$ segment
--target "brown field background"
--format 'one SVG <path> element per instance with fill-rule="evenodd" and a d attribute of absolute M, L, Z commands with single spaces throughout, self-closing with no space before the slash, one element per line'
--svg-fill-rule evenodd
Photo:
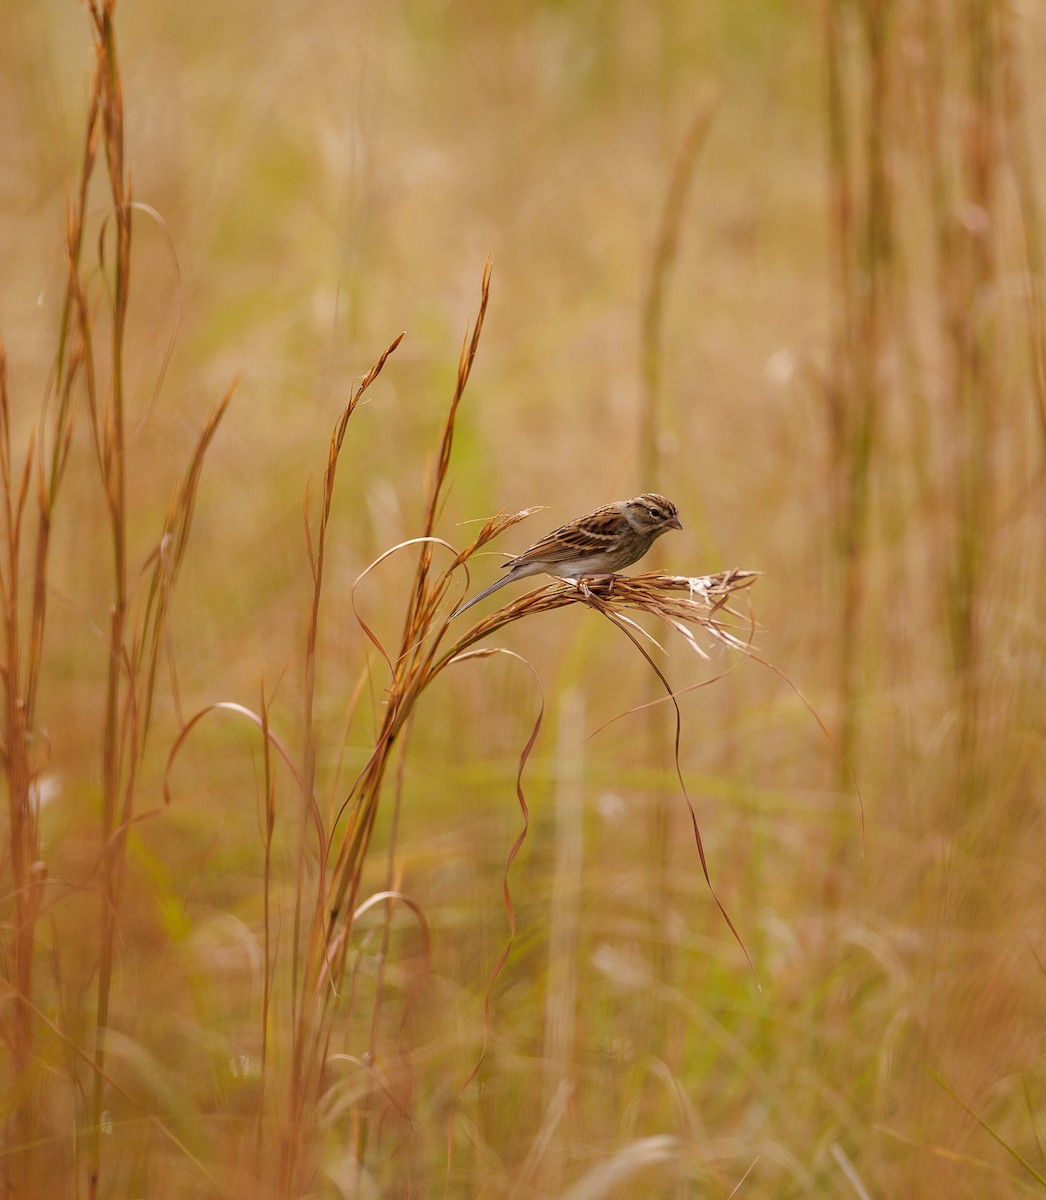
<path fill-rule="evenodd" d="M 0 45 L 0 326 L 5 358 L 0 554 L 5 802 L 0 1019 L 6 1196 L 607 1197 L 1020 1197 L 1046 1194 L 1046 787 L 1046 334 L 1042 310 L 1046 11 L 1001 0 L 369 2 L 78 5 L 6 3 Z M 673 713 L 648 665 L 620 630 L 581 603 L 525 617 L 480 643 L 514 652 L 457 664 L 418 695 L 394 741 L 381 743 L 384 716 L 409 692 L 353 613 L 393 657 L 406 623 L 432 637 L 459 596 L 492 580 L 501 558 L 580 512 L 651 487 L 676 500 L 685 530 L 659 541 L 645 566 L 693 576 L 738 567 L 763 572 L 737 609 L 755 621 L 755 658 L 706 640 L 707 660 L 672 633 L 651 654 L 681 695 L 677 778 Z M 421 550 L 405 547 L 354 584 L 377 555 L 420 534 L 438 481 L 434 533 L 461 549 L 495 512 L 547 506 L 473 556 L 434 611 L 410 618 Z M 490 293 L 444 476 L 436 457 L 490 256 Z M 406 334 L 351 413 L 325 508 L 330 435 L 362 378 L 400 332 Z M 686 797 L 696 809 L 712 882 L 744 945 L 734 939 L 703 879 Z M 378 738 L 383 775 L 365 796 L 358 786 Z M 93 97 L 97 154 L 78 198 Z M 348 877 L 356 914 L 325 924 Z"/>

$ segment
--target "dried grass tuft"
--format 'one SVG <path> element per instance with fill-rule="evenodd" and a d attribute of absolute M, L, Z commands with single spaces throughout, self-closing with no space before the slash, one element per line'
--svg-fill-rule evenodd
<path fill-rule="evenodd" d="M 751 637 L 742 637 L 738 631 L 744 623 L 752 624 L 744 615 L 729 607 L 729 597 L 752 586 L 761 572 L 736 568 L 705 576 L 684 576 L 649 573 L 636 576 L 617 575 L 585 582 L 558 581 L 527 593 L 476 624 L 459 639 L 451 655 L 519 619 L 578 603 L 587 605 L 606 615 L 633 622 L 628 610 L 649 615 L 665 623 L 681 634 L 698 653 L 704 653 L 695 637 L 695 632 L 703 632 L 713 639 L 733 648 L 743 650 L 750 645 Z M 480 545 L 476 543 L 459 556 L 464 562 Z"/>

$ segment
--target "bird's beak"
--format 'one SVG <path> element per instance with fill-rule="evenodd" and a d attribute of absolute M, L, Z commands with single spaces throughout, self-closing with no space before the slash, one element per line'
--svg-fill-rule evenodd
<path fill-rule="evenodd" d="M 683 527 L 677 515 L 672 515 L 666 522 L 666 528 L 673 529 L 682 530 Z"/>

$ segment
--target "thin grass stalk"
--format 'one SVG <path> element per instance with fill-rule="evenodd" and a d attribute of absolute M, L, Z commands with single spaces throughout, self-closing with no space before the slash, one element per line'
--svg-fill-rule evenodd
<path fill-rule="evenodd" d="M 35 1145 L 37 1103 L 31 1074 L 34 1051 L 33 965 L 36 949 L 36 929 L 47 866 L 41 861 L 33 759 L 36 702 L 43 655 L 51 524 L 72 437 L 72 388 L 85 359 L 83 352 L 68 348 L 73 314 L 83 310 L 77 271 L 82 246 L 87 188 L 97 146 L 100 87 L 96 75 L 89 103 L 78 202 L 70 207 L 67 219 L 67 262 L 70 268 L 63 302 L 54 378 L 57 401 L 49 416 L 46 404 L 35 438 L 29 442 L 18 477 L 13 464 L 10 399 L 7 388 L 6 363 L 0 346 L 0 440 L 4 517 L 3 594 L 4 768 L 8 789 L 9 832 L 14 911 L 10 955 L 13 989 L 11 1046 L 13 1050 L 16 1087 L 9 1179 L 19 1194 L 31 1186 L 39 1147 Z M 36 527 L 33 548 L 28 642 L 24 646 L 21 619 L 21 559 L 28 500 L 35 471 Z"/>
<path fill-rule="evenodd" d="M 842 437 L 843 396 L 838 392 L 845 383 L 849 361 L 848 347 L 853 343 L 856 320 L 854 312 L 854 293 L 850 283 L 854 276 L 853 253 L 853 233 L 856 206 L 848 97 L 845 82 L 849 74 L 845 45 L 846 0 L 827 0 L 824 9 L 827 132 L 829 176 L 829 198 L 832 282 L 838 317 L 831 344 L 832 353 L 830 383 L 834 389 L 830 394 L 833 438 L 838 443 Z"/>
<path fill-rule="evenodd" d="M 92 4 L 90 11 L 95 23 L 96 48 L 103 85 L 101 91 L 103 138 L 116 233 L 110 342 L 111 375 L 108 402 L 101 421 L 102 479 L 106 496 L 112 545 L 112 574 L 113 590 L 109 644 L 110 648 L 103 758 L 104 831 L 107 841 L 114 831 L 120 793 L 120 686 L 128 595 L 126 475 L 123 360 L 130 281 L 130 255 L 133 211 L 129 182 L 124 173 L 123 132 L 123 103 L 112 18 L 116 0 L 105 0 L 104 5 Z M 85 343 L 90 338 L 85 328 Z"/>
<path fill-rule="evenodd" d="M 432 558 L 431 538 L 439 508 L 443 485 L 448 472 L 458 411 L 476 355 L 489 298 L 492 268 L 489 259 L 483 269 L 479 309 L 471 332 L 466 334 L 460 358 L 454 391 L 443 428 L 423 518 L 422 544 L 382 722 L 376 740 L 372 764 L 365 774 L 355 806 L 355 814 L 333 874 L 332 901 L 328 906 L 331 923 L 355 907 L 364 859 L 376 813 L 388 753 L 404 719 L 424 685 L 426 657 L 430 663 L 436 652 L 436 643 L 425 644 L 426 635 L 447 584 L 446 575 L 432 590 L 427 586 Z"/>
<path fill-rule="evenodd" d="M 857 299 L 854 236 L 856 209 L 854 154 L 851 142 L 849 104 L 846 82 L 850 73 L 845 41 L 848 0 L 827 0 L 824 10 L 827 133 L 829 166 L 830 258 L 835 327 L 832 333 L 826 392 L 830 458 L 829 477 L 835 552 L 841 579 L 839 627 L 843 628 L 852 620 L 845 566 L 847 555 L 843 521 L 846 503 L 844 462 L 846 457 L 853 379 L 853 348 L 857 341 Z M 849 755 L 852 729 L 849 683 L 852 669 L 843 649 L 836 664 L 840 711 L 840 742 L 844 759 Z"/>
<path fill-rule="evenodd" d="M 233 381 L 208 418 L 199 436 L 182 480 L 172 494 L 159 543 L 148 564 L 151 568 L 139 629 L 133 640 L 128 663 L 128 673 L 133 680 L 141 679 L 142 708 L 134 728 L 138 730 L 137 746 L 143 745 L 149 733 L 159 665 L 173 593 L 190 536 L 197 494 L 207 452 L 230 404 L 239 379 Z"/>
<path fill-rule="evenodd" d="M 127 838 L 134 819 L 139 775 L 149 729 L 160 655 L 165 645 L 170 596 L 187 544 L 204 456 L 231 398 L 231 388 L 204 427 L 180 487 L 175 491 L 157 547 L 145 562 L 141 607 L 132 623 L 132 591 L 129 574 L 127 471 L 124 357 L 130 292 L 133 202 L 124 156 L 124 109 L 114 22 L 115 0 L 89 3 L 96 61 L 79 199 L 68 221 L 68 304 L 63 309 L 56 376 L 59 398 L 50 446 L 50 474 L 40 476 L 40 518 L 30 647 L 34 662 L 38 663 L 44 628 L 47 550 L 58 483 L 71 445 L 72 381 L 81 379 L 87 400 L 112 549 L 110 618 L 102 740 L 102 851 L 100 873 L 101 904 L 92 1081 L 88 1101 L 88 1196 L 95 1197 L 100 1188 L 103 1116 L 108 1080 L 105 1065 L 115 958 L 116 924 L 125 866 Z M 100 403 L 92 317 L 81 259 L 88 179 L 96 164 L 98 137 L 104 149 L 115 241 L 110 271 L 112 283 L 107 344 L 109 379 L 104 408 Z M 99 240 L 99 257 L 105 267 L 107 220 Z M 76 342 L 70 342 L 67 329 L 71 318 Z"/>
<path fill-rule="evenodd" d="M 994 491 L 988 462 L 993 440 L 991 412 L 995 400 L 996 382 L 992 292 L 996 271 L 993 224 L 999 166 L 997 103 L 998 46 L 996 25 L 998 6 L 993 0 L 967 0 L 964 10 L 969 41 L 968 94 L 969 111 L 962 148 L 964 182 L 973 211 L 980 219 L 964 240 L 966 286 L 959 339 L 955 344 L 957 385 L 955 392 L 956 448 L 953 479 L 956 530 L 949 587 L 949 620 L 959 691 L 961 781 L 967 804 L 978 790 L 974 767 L 980 693 L 981 644 L 979 614 L 986 553 L 987 519 L 993 508 Z"/>
<path fill-rule="evenodd" d="M 92 80 L 85 125 L 85 134 L 77 194 L 67 210 L 66 249 L 66 285 L 63 297 L 54 367 L 54 393 L 57 398 L 58 410 L 53 420 L 54 437 L 48 454 L 44 432 L 48 407 L 46 403 L 42 406 L 40 428 L 41 459 L 50 462 L 45 509 L 53 510 L 61 475 L 60 466 L 65 456 L 63 432 L 71 422 L 72 378 L 79 360 L 69 352 L 68 341 L 75 326 L 74 311 L 81 297 L 78 284 L 80 263 L 83 247 L 89 183 L 92 176 L 101 131 L 100 112 L 101 77 L 96 65 Z"/>
<path fill-rule="evenodd" d="M 459 362 L 454 391 L 442 432 L 422 524 L 422 538 L 432 537 L 440 505 L 443 486 L 449 466 L 458 411 L 477 351 L 487 308 L 492 274 L 492 264 L 489 257 L 484 266 L 481 282 L 481 297 L 472 332 L 466 331 Z M 431 545 L 423 541 L 415 578 L 412 600 L 406 614 L 401 649 L 405 652 L 415 641 L 420 618 L 426 597 L 426 588 L 432 555 Z"/>
<path fill-rule="evenodd" d="M 11 950 L 12 980 L 14 987 L 12 1043 L 18 1094 L 10 1174 L 15 1189 L 23 1193 L 34 1177 L 36 1099 L 29 1075 L 34 1049 L 33 961 L 36 949 L 36 924 L 47 868 L 40 858 L 38 818 L 33 792 L 37 768 L 32 764 L 36 703 L 42 665 L 48 590 L 50 532 L 73 433 L 73 390 L 86 358 L 82 347 L 70 347 L 70 336 L 82 326 L 74 317 L 85 309 L 78 274 L 83 244 L 87 195 L 99 137 L 100 79 L 96 70 L 90 94 L 78 192 L 67 213 L 66 240 L 67 279 L 62 305 L 53 379 L 55 405 L 43 405 L 37 433 L 27 446 L 19 479 L 14 476 L 11 440 L 10 399 L 7 389 L 6 361 L 0 345 L 0 410 L 3 471 L 5 560 L 3 574 L 4 771 L 9 793 L 9 829 L 14 911 Z M 36 526 L 33 542 L 28 644 L 23 646 L 21 618 L 21 556 L 30 484 L 35 470 Z"/>
<path fill-rule="evenodd" d="M 21 529 L 34 454 L 32 443 L 26 456 L 19 496 L 13 503 L 9 404 L 5 382 L 3 400 L 3 468 L 5 496 L 6 576 L 4 590 L 5 765 L 9 785 L 16 914 L 13 953 L 17 1019 L 16 1056 L 22 1091 L 32 1051 L 32 962 L 35 944 L 35 917 L 41 895 L 29 876 L 43 877 L 36 817 L 32 801 L 33 773 L 30 751 L 45 629 L 50 530 L 72 435 L 72 386 L 86 364 L 92 386 L 91 324 L 80 273 L 89 180 L 94 168 L 101 122 L 112 168 L 122 171 L 122 115 L 109 14 L 92 9 L 96 40 L 96 65 L 87 117 L 83 159 L 77 199 L 67 217 L 67 283 L 60 321 L 55 373 L 56 400 L 49 430 L 42 417 L 37 441 L 44 451 L 37 461 L 37 520 L 29 639 L 23 673 L 19 605 Z M 115 811 L 117 780 L 113 770 L 117 712 L 113 682 L 122 668 L 122 644 L 114 639 L 111 645 L 107 707 L 112 735 L 106 739 L 104 771 L 107 815 Z M 122 322 L 114 328 L 114 347 L 122 355 L 122 323 L 126 310 L 127 262 L 130 240 L 129 214 L 118 219 L 117 305 Z M 31 1146 L 31 1097 L 26 1093 L 20 1117 L 22 1145 Z M 95 1112 L 100 1112 L 103 1060 L 99 1034 L 94 1081 Z M 99 982 L 99 1014 L 107 1012 L 108 986 L 103 934 L 102 969 Z M 93 1148 L 90 1187 L 96 1187 L 98 1153 Z M 114 198 L 118 200 L 123 184 L 110 178 Z M 122 504 L 121 485 L 117 485 L 115 499 Z M 15 1166 L 16 1177 L 24 1164 L 20 1159 Z M 114 621 L 114 632 L 120 628 L 120 617 Z M 72 331 L 79 344 L 69 344 Z"/>
<path fill-rule="evenodd" d="M 401 813 L 406 763 L 406 755 L 413 715 L 413 710 L 404 729 L 404 734 L 398 743 L 399 749 L 394 781 L 390 830 L 386 855 L 385 882 L 384 888 L 388 896 L 385 902 L 385 919 L 382 929 L 380 952 L 378 956 L 375 989 L 376 997 L 371 1020 L 370 1051 L 371 1060 L 377 1063 L 379 1051 L 378 1042 L 384 985 L 388 957 L 390 949 L 391 925 L 395 904 L 394 894 L 396 890 L 395 864 Z"/>
<path fill-rule="evenodd" d="M 895 0 L 863 0 L 856 5 L 867 77 L 867 101 L 858 125 L 863 137 L 860 160 L 851 142 L 849 102 L 844 83 L 851 69 L 844 38 L 849 0 L 829 0 L 825 10 L 825 44 L 830 185 L 834 307 L 838 315 L 828 384 L 834 535 L 840 581 L 837 680 L 840 702 L 840 786 L 844 786 L 857 749 L 857 716 L 862 687 L 863 625 L 870 526 L 870 488 L 879 437 L 881 370 L 888 319 L 894 239 L 891 191 L 885 144 L 891 83 L 891 38 L 896 12 Z"/>
<path fill-rule="evenodd" d="M 1046 1174 L 1029 1160 L 1012 1144 L 1008 1141 L 968 1103 L 959 1093 L 925 1063 L 921 1063 L 922 1068 L 944 1093 L 948 1095 L 966 1114 L 978 1126 L 1010 1156 L 1037 1185 L 1032 1195 L 1041 1195 L 1046 1188 Z M 1041 1146 L 1038 1146 L 1039 1154 L 1041 1159 Z"/>
<path fill-rule="evenodd" d="M 337 467 L 348 424 L 364 394 L 380 373 L 389 357 L 399 345 L 404 335 L 400 334 L 383 352 L 357 386 L 347 406 L 340 416 L 332 435 L 328 456 L 328 463 L 324 476 L 324 489 L 317 538 L 314 547 L 310 536 L 306 519 L 306 533 L 313 579 L 313 591 L 306 636 L 305 681 L 305 764 L 304 779 L 310 792 L 314 791 L 316 746 L 313 734 L 313 715 L 315 696 L 317 658 L 316 654 L 325 563 L 326 537 L 331 514 Z"/>
<path fill-rule="evenodd" d="M 580 964 L 586 960 L 580 946 L 582 933 L 581 900 L 584 890 L 584 746 L 585 700 L 581 689 L 569 689 L 561 698 L 557 735 L 554 844 L 554 852 L 548 922 L 548 958 L 542 1062 L 542 1102 L 547 1112 L 562 1111 L 578 1084 L 576 1019 L 579 1011 Z M 563 1169 L 567 1146 L 564 1137 L 551 1141 L 552 1128 L 541 1163 L 540 1176 L 547 1192 L 553 1190 Z"/>
<path fill-rule="evenodd" d="M 998 403 L 997 352 L 993 318 L 998 272 L 996 241 L 996 199 L 1002 168 L 1000 133 L 1006 122 L 1005 65 L 1001 58 L 1001 5 L 968 1 L 959 9 L 936 6 L 924 22 L 927 57 L 926 109 L 931 167 L 931 204 L 935 227 L 938 319 L 941 327 L 950 415 L 940 505 L 948 523 L 941 586 L 947 644 L 955 678 L 959 744 L 957 793 L 968 799 L 979 789 L 973 773 L 982 655 L 978 616 L 986 568 L 986 543 L 995 492 L 990 464 L 995 437 L 992 414 Z M 1036 284 L 1033 279 L 1029 293 L 1029 335 L 1031 339 L 1033 396 L 1041 389 L 1041 328 L 1036 323 Z M 946 66 L 949 37 L 962 36 L 967 54 L 957 98 Z M 947 115 L 960 104 L 966 119 L 961 127 L 959 163 L 953 164 L 947 151 L 950 130 Z M 1027 254 L 1036 254 L 1037 220 L 1032 195 L 1025 194 L 1023 212 Z"/>
<path fill-rule="evenodd" d="M 1042 242 L 1040 208 L 1035 182 L 1034 163 L 1027 117 L 1026 91 L 1018 41 L 1014 28 L 1015 16 L 1009 9 L 1003 9 L 999 17 L 1002 27 L 1000 38 L 1000 66 L 1003 110 L 1008 136 L 1008 161 L 1016 186 L 1025 259 L 1025 290 L 1032 389 L 1036 408 L 1036 419 L 1042 443 L 1042 452 L 1046 455 L 1046 312 L 1044 308 L 1043 281 L 1046 264 Z"/>
<path fill-rule="evenodd" d="M 687 199 L 718 102 L 718 90 L 708 87 L 701 95 L 675 159 L 664 198 L 641 317 L 640 342 L 640 371 L 643 387 L 640 411 L 638 491 L 666 491 L 662 483 L 666 432 L 663 390 L 664 320 L 670 281 L 677 259 Z M 668 982 L 675 970 L 665 924 L 673 909 L 670 862 L 672 844 L 670 799 L 664 790 L 657 790 L 646 797 L 653 810 L 650 854 L 646 857 L 652 868 L 648 889 L 650 918 L 658 923 L 653 940 L 657 979 Z M 645 710 L 645 761 L 649 764 L 663 762 L 671 750 L 670 733 L 653 706 Z M 644 1023 L 644 1031 L 661 1030 L 665 1013 Z M 649 689 L 648 699 L 656 694 Z"/>
<path fill-rule="evenodd" d="M 392 920 L 397 903 L 402 899 L 396 885 L 396 858 L 407 756 L 407 748 L 410 738 L 410 720 L 398 742 L 398 755 L 394 776 L 391 823 L 386 856 L 384 895 L 382 902 L 384 913 L 374 981 L 374 999 L 370 1021 L 369 1062 L 376 1066 L 382 1062 L 380 1034 L 388 959 L 391 948 Z M 355 1141 L 357 1148 L 357 1161 L 362 1169 L 366 1167 L 368 1150 L 368 1122 L 360 1122 Z M 387 1087 L 384 1092 L 387 1104 L 398 1109 L 399 1105 Z M 349 1007 L 350 1016 L 354 1006 Z"/>
<path fill-rule="evenodd" d="M 663 330 L 666 299 L 678 251 L 686 203 L 702 148 L 705 144 L 718 101 L 718 89 L 707 88 L 700 97 L 673 165 L 661 212 L 641 314 L 640 329 L 640 371 L 643 390 L 640 412 L 639 455 L 640 486 L 649 490 L 659 491 L 664 444 L 663 397 Z"/>
<path fill-rule="evenodd" d="M 934 236 L 937 319 L 941 335 L 946 397 L 954 399 L 962 388 L 965 306 L 969 302 L 960 225 L 955 216 L 962 204 L 948 148 L 952 136 L 947 114 L 954 103 L 947 67 L 951 43 L 950 6 L 937 2 L 927 5 L 922 17 L 921 32 L 925 48 L 924 103 L 926 118 L 924 145 L 929 167 L 928 189 Z M 953 488 L 954 466 L 950 460 L 958 453 L 957 429 L 946 430 L 944 458 L 933 511 L 943 526 L 939 536 L 929 536 L 939 560 L 935 564 L 948 655 L 953 654 L 952 608 L 953 599 L 950 594 L 955 541 Z"/>
<path fill-rule="evenodd" d="M 0 561 L 3 613 L 3 767 L 8 789 L 8 848 L 13 896 L 13 918 L 9 945 L 12 1004 L 4 1023 L 13 1059 L 13 1093 L 17 1098 L 8 1132 L 8 1150 L 13 1187 L 24 1188 L 31 1180 L 36 1105 L 31 1077 L 33 1054 L 33 975 L 36 921 L 40 901 L 39 826 L 32 790 L 34 778 L 31 751 L 31 734 L 23 694 L 19 608 L 20 551 L 24 517 L 34 456 L 31 442 L 18 477 L 13 476 L 6 355 L 0 343 L 0 466 L 2 470 L 4 559 Z"/>
<path fill-rule="evenodd" d="M 47 587 L 51 526 L 72 438 L 74 385 L 80 377 L 93 381 L 93 370 L 83 370 L 90 365 L 90 340 L 84 341 L 81 331 L 90 325 L 80 278 L 80 263 L 83 249 L 89 184 L 94 168 L 101 131 L 100 104 L 102 85 L 101 74 L 96 63 L 89 96 L 83 148 L 76 196 L 66 211 L 66 283 L 63 295 L 53 373 L 54 412 L 44 398 L 37 435 L 38 505 L 28 656 L 24 704 L 27 729 L 34 728 L 36 697 L 42 656 L 48 593 Z M 78 335 L 78 344 L 70 345 L 70 336 Z"/>
<path fill-rule="evenodd" d="M 274 954 L 272 928 L 272 849 L 276 823 L 276 782 L 273 767 L 269 708 L 263 683 L 261 690 L 259 710 L 261 724 L 263 755 L 263 783 L 265 791 L 265 827 L 263 851 L 263 976 L 260 1020 L 261 1030 L 261 1044 L 259 1070 L 259 1094 L 256 1112 L 256 1129 L 255 1152 L 256 1176 L 259 1180 L 263 1177 L 263 1164 L 272 1161 L 264 1142 L 267 1120 L 267 1090 L 269 1070 L 269 1029 L 272 1012 L 274 969 Z"/>
<path fill-rule="evenodd" d="M 304 1156 L 308 1139 L 302 1132 L 312 1126 L 335 1009 L 333 989 L 339 987 L 349 956 L 354 911 L 357 907 L 365 862 L 382 794 L 390 753 L 424 685 L 418 661 L 434 652 L 424 647 L 425 636 L 447 582 L 445 575 L 430 588 L 431 548 L 428 541 L 438 513 L 441 491 L 449 465 L 456 416 L 475 357 L 489 295 L 490 261 L 484 267 L 479 313 L 462 349 L 455 390 L 443 431 L 423 519 L 422 547 L 406 612 L 400 648 L 393 665 L 387 700 L 371 757 L 341 808 L 350 817 L 329 882 L 325 906 L 318 894 L 306 947 L 295 947 L 295 960 L 303 954 L 307 969 L 295 982 L 297 1005 L 288 1112 L 289 1125 L 284 1140 L 280 1177 L 283 1194 L 290 1195 L 306 1183 L 308 1172 Z M 322 581 L 323 556 L 335 476 L 347 422 L 355 403 L 351 403 L 337 426 L 331 442 L 319 536 L 315 550 L 309 542 L 314 581 L 313 602 L 307 642 L 307 705 L 315 683 L 315 649 Z M 372 370 L 355 397 L 357 401 L 401 339 L 396 339 Z M 307 714 L 306 743 L 315 759 L 314 737 Z M 305 865 L 300 858 L 299 878 Z"/>
<path fill-rule="evenodd" d="M 885 150 L 893 4 L 875 0 L 866 0 L 863 11 L 869 76 L 868 110 L 865 117 L 864 176 L 866 192 L 855 279 L 857 319 L 853 349 L 855 371 L 851 413 L 843 463 L 845 495 L 841 529 L 844 575 L 840 643 L 840 677 L 843 699 L 843 722 L 840 742 L 845 766 L 852 766 L 856 748 L 857 714 L 862 688 L 860 667 L 863 655 L 862 627 L 867 567 L 871 473 L 878 435 L 883 347 L 887 304 L 887 275 L 893 242 L 890 188 L 888 183 Z"/>
<path fill-rule="evenodd" d="M 291 1067 L 288 1082 L 288 1114 L 281 1152 L 280 1178 L 283 1194 L 291 1195 L 304 1173 L 302 1125 L 314 1105 L 319 1078 L 317 1047 L 323 1036 L 317 1025 L 327 1001 L 326 994 L 317 995 L 326 956 L 327 926 L 324 891 L 326 872 L 326 839 L 321 839 L 318 888 L 308 901 L 307 844 L 310 823 L 322 824 L 315 793 L 317 746 L 314 724 L 318 640 L 329 525 L 338 464 L 350 420 L 364 395 L 404 337 L 401 333 L 383 352 L 357 386 L 335 425 L 330 442 L 316 541 L 311 538 L 307 509 L 305 529 L 313 586 L 306 633 L 302 789 L 298 845 L 296 888 L 291 954 L 292 1036 Z"/>
<path fill-rule="evenodd" d="M 113 269 L 114 289 L 109 344 L 111 380 L 100 432 L 102 480 L 107 506 L 112 553 L 112 580 L 106 696 L 102 741 L 103 848 L 100 931 L 94 1058 L 96 1065 L 91 1091 L 88 1195 L 94 1200 L 99 1190 L 105 1085 L 104 1074 L 115 947 L 115 930 L 124 840 L 116 826 L 121 808 L 121 687 L 128 591 L 125 439 L 123 395 L 123 350 L 129 288 L 131 225 L 130 195 L 123 171 L 123 112 L 115 38 L 112 23 L 114 0 L 106 0 L 105 5 L 91 4 L 99 78 L 104 152 L 117 233 Z M 85 346 L 90 343 L 91 331 L 81 319 L 81 336 Z"/>
<path fill-rule="evenodd" d="M 300 957 L 302 904 L 305 885 L 305 865 L 304 850 L 310 811 L 316 816 L 315 780 L 317 748 L 314 730 L 314 711 L 317 665 L 317 647 L 325 565 L 327 532 L 330 520 L 337 468 L 349 421 L 367 390 L 380 373 L 389 357 L 399 345 L 404 335 L 400 334 L 382 353 L 355 389 L 332 434 L 324 480 L 324 489 L 317 538 L 314 546 L 306 523 L 306 535 L 313 580 L 313 590 L 306 637 L 304 701 L 304 760 L 303 781 L 305 790 L 299 844 L 299 864 L 294 932 L 292 995 L 296 998 L 310 993 L 315 976 L 307 976 L 302 987 L 298 984 L 297 971 Z M 322 940 L 326 924 L 321 895 L 317 895 L 311 921 L 310 941 L 314 949 Z M 299 1012 L 295 1014 L 295 1028 L 301 1019 Z"/>

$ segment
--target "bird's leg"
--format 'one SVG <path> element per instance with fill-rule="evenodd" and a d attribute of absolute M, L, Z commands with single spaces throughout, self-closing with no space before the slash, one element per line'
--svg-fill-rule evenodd
<path fill-rule="evenodd" d="M 609 598 L 613 591 L 614 583 L 617 577 L 616 572 L 611 574 L 579 576 L 573 581 L 579 589 L 586 600 L 591 599 L 592 595 L 590 584 L 606 581 L 607 587 L 605 598 Z"/>

